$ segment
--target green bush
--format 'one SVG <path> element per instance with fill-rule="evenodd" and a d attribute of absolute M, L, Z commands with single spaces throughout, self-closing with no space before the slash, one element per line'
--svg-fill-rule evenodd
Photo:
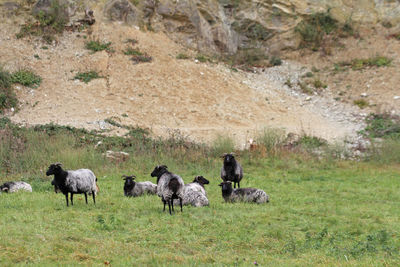
<path fill-rule="evenodd" d="M 179 53 L 176 57 L 176 59 L 189 59 L 190 57 L 188 55 L 181 53 Z"/>
<path fill-rule="evenodd" d="M 400 117 L 389 113 L 376 114 L 372 113 L 366 119 L 367 126 L 361 133 L 368 137 L 375 138 L 383 138 L 400 139 Z"/>
<path fill-rule="evenodd" d="M 369 104 L 367 100 L 363 99 L 358 99 L 353 101 L 354 105 L 356 105 L 360 108 L 362 109 L 369 106 Z"/>
<path fill-rule="evenodd" d="M 74 79 L 77 79 L 83 82 L 88 83 L 92 80 L 94 79 L 103 78 L 103 76 L 101 76 L 95 71 L 88 71 L 90 72 L 86 72 L 82 73 L 80 72 L 75 75 Z"/>
<path fill-rule="evenodd" d="M 3 113 L 4 110 L 9 108 L 16 107 L 18 103 L 17 99 L 12 87 L 12 83 L 11 74 L 3 69 L 4 68 L 0 67 L 0 113 Z"/>
<path fill-rule="evenodd" d="M 94 53 L 100 51 L 106 50 L 108 52 L 112 52 L 113 50 L 111 47 L 111 42 L 102 42 L 98 40 L 92 40 L 85 43 L 85 48 L 94 52 Z"/>
<path fill-rule="evenodd" d="M 34 73 L 33 71 L 26 69 L 21 69 L 11 75 L 11 79 L 12 83 L 18 83 L 25 86 L 32 87 L 34 88 L 39 86 L 41 84 L 42 78 Z"/>

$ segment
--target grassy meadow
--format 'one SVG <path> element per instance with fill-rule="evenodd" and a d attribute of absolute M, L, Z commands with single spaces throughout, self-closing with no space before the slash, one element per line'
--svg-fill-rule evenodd
<path fill-rule="evenodd" d="M 16 126 L 3 119 L 0 123 L 0 182 L 23 179 L 32 185 L 34 193 L 0 194 L 0 265 L 56 265 L 173 266 L 177 265 L 192 266 L 203 265 L 234 266 L 398 266 L 400 262 L 400 186 L 398 161 L 363 160 L 359 161 L 339 160 L 331 157 L 319 158 L 301 149 L 285 150 L 268 149 L 267 153 L 239 151 L 238 159 L 243 166 L 245 175 L 241 183 L 242 187 L 254 187 L 264 189 L 270 197 L 270 203 L 263 205 L 239 203 L 234 204 L 224 203 L 221 194 L 219 173 L 222 162 L 218 155 L 233 149 L 231 140 L 221 138 L 210 147 L 191 143 L 177 135 L 165 140 L 151 140 L 145 131 L 133 127 L 126 138 L 102 137 L 95 133 L 61 126 L 49 125 L 27 129 Z M 138 181 L 156 181 L 149 174 L 156 164 L 166 164 L 172 172 L 181 175 L 186 182 L 191 182 L 195 175 L 202 175 L 211 181 L 206 187 L 211 206 L 202 208 L 184 207 L 183 213 L 178 211 L 172 216 L 162 210 L 163 204 L 157 196 L 126 198 L 123 194 L 122 174 L 135 174 Z M 74 197 L 74 205 L 67 208 L 63 194 L 55 194 L 50 182 L 52 178 L 44 176 L 48 166 L 59 160 L 66 169 L 91 168 L 97 176 L 100 189 L 95 206 L 89 197 L 89 204 L 85 205 L 83 195 Z M 130 152 L 130 158 L 123 162 L 112 162 L 101 156 L 104 151 L 111 148 Z"/>

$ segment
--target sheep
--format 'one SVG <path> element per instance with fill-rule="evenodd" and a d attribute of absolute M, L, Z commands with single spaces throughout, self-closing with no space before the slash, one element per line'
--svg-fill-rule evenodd
<path fill-rule="evenodd" d="M 204 188 L 204 184 L 209 184 L 208 180 L 202 176 L 196 176 L 193 181 L 192 183 L 186 184 L 185 184 L 183 192 L 183 205 L 191 205 L 195 207 L 208 206 L 209 202 Z M 174 200 L 174 205 L 178 204 L 177 200 Z"/>
<path fill-rule="evenodd" d="M 86 204 L 88 204 L 87 197 L 87 193 L 92 194 L 93 200 L 95 205 L 95 196 L 97 191 L 96 182 L 96 177 L 92 171 L 88 169 L 69 170 L 67 171 L 63 170 L 60 163 L 55 163 L 50 165 L 46 173 L 47 176 L 54 175 L 54 187 L 60 191 L 65 195 L 67 207 L 69 206 L 68 199 L 68 193 L 70 193 L 71 206 L 73 203 L 73 194 L 84 194 L 85 198 Z"/>
<path fill-rule="evenodd" d="M 169 212 L 172 216 L 171 209 L 171 205 L 174 212 L 173 199 L 179 199 L 180 203 L 181 212 L 183 212 L 182 203 L 184 183 L 181 177 L 168 171 L 167 169 L 168 167 L 164 165 L 157 165 L 151 173 L 151 177 L 157 177 L 157 195 L 162 198 L 162 201 L 164 205 L 163 211 L 165 211 L 165 206 L 168 202 Z"/>
<path fill-rule="evenodd" d="M 232 187 L 232 183 L 229 181 L 222 182 L 222 183 L 218 185 L 221 186 L 222 191 L 222 195 L 225 201 L 228 202 L 254 202 L 259 204 L 269 202 L 269 197 L 263 190 L 254 188 L 243 188 L 233 189 Z"/>
<path fill-rule="evenodd" d="M 223 160 L 224 158 L 223 166 L 221 169 L 221 177 L 224 182 L 229 181 L 235 182 L 234 183 L 234 188 L 236 188 L 236 183 L 238 184 L 238 188 L 240 188 L 240 182 L 243 176 L 243 170 L 240 164 L 236 160 L 233 153 L 224 153 L 222 156 Z"/>
<path fill-rule="evenodd" d="M 147 193 L 148 194 L 156 194 L 157 192 L 157 185 L 148 181 L 144 182 L 136 182 L 133 180 L 137 177 L 135 175 L 129 176 L 124 175 L 122 176 L 125 181 L 124 188 L 124 195 L 128 197 L 135 197 L 140 196 Z"/>
<path fill-rule="evenodd" d="M 32 188 L 31 185 L 25 182 L 19 181 L 12 181 L 10 182 L 6 182 L 0 186 L 0 193 L 3 192 L 12 193 L 16 192 L 20 190 L 24 190 L 30 192 L 32 192 Z"/>
<path fill-rule="evenodd" d="M 54 190 L 56 194 L 61 192 L 60 190 L 55 183 L 55 182 L 54 178 L 51 183 L 51 185 L 55 186 L 54 187 Z M 97 195 L 100 190 L 97 184 L 97 177 L 96 180 L 96 190 L 95 194 Z M 90 192 L 89 195 L 91 194 Z"/>

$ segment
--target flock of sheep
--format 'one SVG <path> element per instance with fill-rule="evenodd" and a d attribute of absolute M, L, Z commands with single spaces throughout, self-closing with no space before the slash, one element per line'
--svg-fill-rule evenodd
<path fill-rule="evenodd" d="M 134 175 L 128 176 L 124 175 L 122 176 L 125 181 L 124 188 L 124 195 L 128 197 L 137 197 L 146 194 L 157 194 L 161 199 L 164 205 L 163 210 L 168 206 L 170 215 L 174 210 L 174 205 L 179 205 L 181 210 L 183 205 L 191 205 L 197 207 L 208 206 L 209 202 L 207 196 L 204 186 L 210 182 L 202 176 L 196 176 L 192 183 L 186 184 L 180 176 L 169 171 L 167 166 L 161 165 L 155 167 L 151 174 L 152 177 L 157 177 L 156 184 L 148 181 L 144 182 L 136 182 Z M 91 194 L 94 202 L 99 189 L 96 183 L 97 179 L 93 172 L 89 169 L 69 170 L 63 170 L 60 163 L 55 163 L 50 165 L 46 173 L 47 176 L 54 175 L 54 178 L 51 183 L 54 187 L 56 193 L 60 192 L 65 195 L 67 207 L 69 204 L 68 194 L 70 198 L 71 205 L 73 205 L 73 194 L 84 194 L 86 203 L 88 203 L 87 196 Z M 222 156 L 224 160 L 221 170 L 221 179 L 224 181 L 218 185 L 221 186 L 222 196 L 226 202 L 252 202 L 260 204 L 269 202 L 269 197 L 263 190 L 254 188 L 240 188 L 240 182 L 243 177 L 243 170 L 240 164 L 236 160 L 233 153 L 226 153 Z M 19 190 L 24 190 L 32 192 L 31 186 L 24 182 L 7 182 L 0 186 L 0 192 L 15 192 Z M 232 188 L 232 181 L 235 186 Z M 238 187 L 236 190 L 236 183 Z"/>

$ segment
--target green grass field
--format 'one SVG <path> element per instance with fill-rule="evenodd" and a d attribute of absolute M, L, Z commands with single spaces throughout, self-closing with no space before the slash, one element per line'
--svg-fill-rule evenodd
<path fill-rule="evenodd" d="M 217 155 L 220 151 L 229 149 L 220 144 L 212 150 L 184 146 L 179 142 L 146 150 L 143 144 L 124 147 L 132 155 L 127 161 L 120 163 L 109 162 L 102 157 L 102 150 L 94 148 L 95 139 L 82 143 L 82 135 L 59 129 L 56 135 L 48 129 L 25 130 L 6 126 L 1 129 L 0 158 L 0 181 L 24 180 L 32 184 L 34 193 L 0 194 L 0 266 L 17 264 L 46 265 L 64 265 L 165 266 L 229 265 L 250 266 L 306 266 L 398 266 L 400 262 L 400 186 L 399 177 L 400 165 L 396 163 L 384 164 L 369 162 L 341 161 L 329 159 L 321 160 L 305 155 L 287 152 L 279 155 L 262 157 L 241 151 L 239 158 L 245 173 L 241 186 L 263 188 L 270 196 L 270 203 L 263 205 L 238 203 L 234 204 L 224 203 L 219 186 L 219 171 L 223 161 Z M 154 166 L 161 163 L 168 165 L 170 170 L 182 176 L 185 182 L 190 182 L 195 175 L 202 175 L 211 181 L 206 187 L 211 206 L 202 208 L 184 207 L 183 213 L 178 211 L 172 216 L 162 210 L 163 204 L 157 196 L 124 198 L 122 174 L 136 174 L 138 181 L 149 180 L 155 182 L 150 173 Z M 55 194 L 50 184 L 52 177 L 44 176 L 48 165 L 56 161 L 61 161 L 66 169 L 89 168 L 97 174 L 100 191 L 95 206 L 89 197 L 89 205 L 85 204 L 83 195 L 74 197 L 74 205 L 67 208 L 63 194 Z"/>

